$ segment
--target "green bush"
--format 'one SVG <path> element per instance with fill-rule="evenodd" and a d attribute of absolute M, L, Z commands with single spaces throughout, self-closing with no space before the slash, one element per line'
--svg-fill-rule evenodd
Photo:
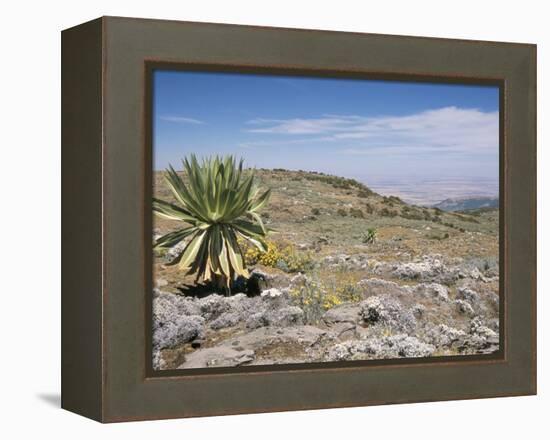
<path fill-rule="evenodd" d="M 396 212 L 395 211 L 391 211 L 386 208 L 384 208 L 380 211 L 380 215 L 386 217 L 394 217 L 396 216 Z"/>
<path fill-rule="evenodd" d="M 377 237 L 377 230 L 374 228 L 368 228 L 366 232 L 367 233 L 364 233 L 362 238 L 362 242 L 366 244 L 371 244 L 375 242 Z"/>

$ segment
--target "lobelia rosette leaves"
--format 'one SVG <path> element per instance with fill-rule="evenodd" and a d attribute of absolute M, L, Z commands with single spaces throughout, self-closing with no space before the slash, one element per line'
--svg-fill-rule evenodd
<path fill-rule="evenodd" d="M 269 202 L 270 188 L 262 192 L 256 185 L 253 172 L 243 173 L 243 159 L 237 164 L 234 156 L 204 158 L 200 163 L 194 154 L 183 160 L 183 170 L 186 177 L 186 182 L 170 165 L 163 176 L 177 203 L 173 203 L 153 198 L 153 212 L 162 218 L 184 222 L 185 227 L 162 236 L 155 241 L 155 248 L 171 248 L 183 240 L 187 240 L 185 247 L 169 264 L 178 266 L 189 274 L 196 274 L 196 280 L 214 281 L 229 288 L 232 280 L 239 276 L 248 278 L 249 274 L 245 266 L 243 253 L 239 245 L 238 239 L 245 240 L 264 252 L 267 250 L 266 237 L 270 231 L 266 228 L 258 212 Z"/>

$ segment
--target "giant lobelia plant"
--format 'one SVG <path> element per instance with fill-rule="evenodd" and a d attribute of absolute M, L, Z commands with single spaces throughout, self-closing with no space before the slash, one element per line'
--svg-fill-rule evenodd
<path fill-rule="evenodd" d="M 270 189 L 261 192 L 255 182 L 255 177 L 252 171 L 243 173 L 243 159 L 237 165 L 234 157 L 208 157 L 199 162 L 194 154 L 183 160 L 183 169 L 186 176 L 185 182 L 171 166 L 165 171 L 164 178 L 177 203 L 171 203 L 155 198 L 153 200 L 153 212 L 163 218 L 182 221 L 186 226 L 158 238 L 155 243 L 155 248 L 171 248 L 183 240 L 188 240 L 182 251 L 168 265 L 177 265 L 188 274 L 196 274 L 196 283 L 199 279 L 212 282 L 219 288 L 224 287 L 230 289 L 231 283 L 237 276 L 250 277 L 244 262 L 244 257 L 238 239 L 245 240 L 262 251 L 268 250 L 265 240 L 268 232 L 258 212 L 269 201 Z"/>

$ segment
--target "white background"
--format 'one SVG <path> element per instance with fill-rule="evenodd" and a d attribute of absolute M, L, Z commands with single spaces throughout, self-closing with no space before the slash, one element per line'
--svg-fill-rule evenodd
<path fill-rule="evenodd" d="M 545 297 L 550 283 L 543 268 L 548 266 L 548 205 L 544 200 L 550 177 L 542 172 L 550 166 L 548 154 L 542 147 L 547 139 L 549 115 L 549 92 L 546 80 L 549 74 L 550 45 L 548 15 L 543 1 L 398 1 L 261 1 L 137 1 L 93 0 L 84 2 L 28 1 L 2 2 L 0 93 L 1 148 L 0 199 L 2 210 L 0 236 L 0 266 L 2 275 L 0 311 L 1 358 L 0 365 L 0 436 L 7 439 L 35 436 L 87 439 L 133 438 L 240 439 L 349 438 L 442 438 L 446 439 L 483 438 L 541 438 L 548 435 L 550 407 L 547 367 L 548 303 Z M 283 413 L 102 425 L 59 409 L 60 367 L 60 30 L 103 15 L 114 15 L 395 34 L 538 43 L 539 197 L 539 265 L 539 396 Z"/>

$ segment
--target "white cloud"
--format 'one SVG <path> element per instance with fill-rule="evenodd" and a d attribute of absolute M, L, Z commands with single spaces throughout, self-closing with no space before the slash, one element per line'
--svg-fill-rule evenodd
<path fill-rule="evenodd" d="M 252 148 L 265 147 L 281 147 L 294 145 L 307 144 L 317 143 L 330 141 L 334 141 L 334 137 L 327 136 L 325 137 L 287 138 L 284 140 L 264 140 L 244 142 L 238 144 L 238 147 L 248 149 Z"/>
<path fill-rule="evenodd" d="M 245 130 L 252 133 L 298 134 L 314 134 L 329 133 L 350 128 L 357 122 L 354 120 L 355 116 L 351 116 L 333 117 L 328 116 L 320 118 L 304 119 L 299 118 L 293 119 L 265 119 L 259 118 L 248 121 L 248 124 L 259 125 L 262 127 Z"/>
<path fill-rule="evenodd" d="M 445 107 L 402 116 L 387 116 L 365 117 L 357 115 L 324 115 L 318 118 L 272 119 L 255 119 L 247 123 L 256 127 L 246 130 L 252 133 L 276 135 L 285 135 L 286 142 L 292 141 L 293 136 L 299 136 L 299 142 L 331 141 L 337 143 L 340 153 L 355 155 L 378 153 L 394 154 L 426 152 L 484 153 L 498 151 L 499 127 L 499 111 L 487 112 L 476 109 L 466 109 L 454 107 Z"/>
<path fill-rule="evenodd" d="M 177 123 L 198 124 L 203 124 L 204 122 L 200 120 L 188 117 L 178 116 L 171 116 L 168 115 L 164 116 L 160 116 L 159 119 L 164 121 Z"/>

